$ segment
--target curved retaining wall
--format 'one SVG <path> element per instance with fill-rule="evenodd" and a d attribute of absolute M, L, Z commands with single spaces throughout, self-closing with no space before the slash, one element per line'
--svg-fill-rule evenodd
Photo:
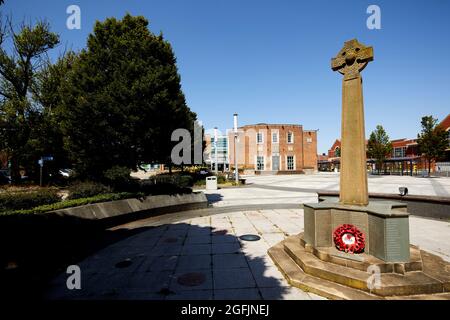
<path fill-rule="evenodd" d="M 208 204 L 205 194 L 201 193 L 182 194 L 176 195 L 162 195 L 150 196 L 140 199 L 135 198 L 106 202 L 91 204 L 75 207 L 56 210 L 46 214 L 56 214 L 62 216 L 69 216 L 91 220 L 102 220 L 121 217 L 147 213 L 153 215 L 170 212 L 206 208 Z"/>

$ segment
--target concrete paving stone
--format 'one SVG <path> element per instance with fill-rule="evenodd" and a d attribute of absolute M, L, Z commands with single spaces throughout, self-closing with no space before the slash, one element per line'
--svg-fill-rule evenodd
<path fill-rule="evenodd" d="M 284 240 L 285 236 L 283 233 L 263 233 L 262 236 L 264 239 L 269 245 L 270 246 L 272 246 L 281 241 Z"/>
<path fill-rule="evenodd" d="M 182 245 L 184 241 L 187 238 L 184 236 L 169 236 L 163 235 L 158 241 L 155 246 L 157 247 L 166 246 L 171 246 Z"/>
<path fill-rule="evenodd" d="M 167 256 L 153 257 L 148 265 L 148 269 L 144 270 L 140 268 L 143 272 L 147 272 L 166 271 L 170 271 L 175 270 L 175 268 L 177 264 L 179 256 L 175 255 L 173 256 Z"/>
<path fill-rule="evenodd" d="M 240 241 L 241 245 L 242 251 L 246 253 L 266 253 L 269 248 L 269 245 L 264 241 L 259 240 L 259 241 L 252 242 L 248 241 Z"/>
<path fill-rule="evenodd" d="M 245 256 L 241 253 L 237 253 L 239 254 L 217 254 L 212 256 L 212 263 L 213 269 L 219 269 L 240 268 L 247 268 L 248 266 Z"/>
<path fill-rule="evenodd" d="M 116 292 L 121 290 L 121 289 L 129 287 L 129 281 L 133 274 L 129 272 L 118 271 L 111 274 L 99 273 L 89 278 L 81 288 L 85 293 L 83 291 L 83 295 L 88 295 L 92 294 L 97 295 L 103 295 Z"/>
<path fill-rule="evenodd" d="M 190 290 L 186 291 L 180 291 L 173 294 L 170 294 L 166 296 L 166 300 L 213 300 L 213 290 Z"/>
<path fill-rule="evenodd" d="M 212 259 L 211 255 L 205 254 L 207 255 L 179 256 L 178 263 L 176 267 L 176 272 L 178 273 L 182 271 L 194 270 L 203 269 L 211 269 L 212 267 Z"/>
<path fill-rule="evenodd" d="M 153 256 L 169 256 L 178 255 L 180 254 L 183 247 L 182 245 L 178 244 L 177 245 L 167 246 L 161 246 L 153 248 L 154 249 L 150 251 L 148 255 Z"/>
<path fill-rule="evenodd" d="M 199 236 L 188 236 L 185 241 L 185 245 L 192 244 L 210 244 L 211 242 L 211 236 L 209 235 L 201 235 Z"/>
<path fill-rule="evenodd" d="M 213 235 L 211 239 L 213 244 L 224 243 L 234 243 L 238 242 L 237 238 L 233 235 L 231 235 L 227 233 L 228 234 L 222 235 Z"/>
<path fill-rule="evenodd" d="M 215 290 L 220 289 L 228 289 L 251 288 L 255 288 L 256 284 L 251 273 L 249 267 L 245 268 L 237 268 L 217 269 L 213 271 L 214 277 L 214 286 Z"/>
<path fill-rule="evenodd" d="M 163 233 L 162 237 L 185 237 L 187 234 L 189 229 L 176 229 L 174 230 L 168 230 Z"/>
<path fill-rule="evenodd" d="M 211 244 L 189 244 L 191 245 L 187 245 L 183 246 L 181 253 L 181 255 L 196 255 L 211 254 Z"/>
<path fill-rule="evenodd" d="M 327 300 L 327 298 L 321 296 L 313 293 L 311 292 L 306 293 L 309 295 L 312 300 Z"/>
<path fill-rule="evenodd" d="M 132 274 L 129 278 L 129 283 L 128 281 L 127 289 L 142 289 L 146 290 L 150 293 L 159 293 L 163 288 L 168 289 L 173 276 L 174 271 L 156 271 L 154 272 L 146 272 L 136 273 Z"/>
<path fill-rule="evenodd" d="M 198 269 L 196 270 L 192 270 L 176 272 L 173 276 L 171 280 L 169 289 L 177 294 L 180 292 L 188 291 L 205 290 L 213 290 L 213 280 L 212 273 L 211 269 Z M 180 277 L 192 273 L 196 273 L 203 274 L 206 280 L 202 284 L 194 286 L 188 286 L 180 284 L 178 280 Z"/>
<path fill-rule="evenodd" d="M 279 233 L 283 231 L 279 228 L 273 225 L 269 226 L 265 226 L 263 227 L 256 226 L 256 228 L 260 234 L 269 233 Z"/>
<path fill-rule="evenodd" d="M 250 261 L 254 259 L 259 259 L 257 260 L 264 259 L 267 255 L 267 250 L 253 251 L 249 250 L 245 251 L 243 250 L 244 253 L 247 259 Z"/>
<path fill-rule="evenodd" d="M 237 242 L 232 242 L 228 243 L 213 243 L 212 246 L 212 253 L 215 254 L 237 253 L 241 252 L 241 247 L 239 243 Z"/>
<path fill-rule="evenodd" d="M 168 230 L 188 230 L 190 226 L 190 225 L 186 223 L 181 222 L 179 223 L 170 224 L 168 227 Z"/>
<path fill-rule="evenodd" d="M 256 288 L 245 288 L 243 289 L 219 289 L 214 291 L 214 299 L 217 300 L 262 300 L 261 296 L 259 292 Z"/>
<path fill-rule="evenodd" d="M 205 227 L 191 226 L 188 231 L 187 236 L 189 237 L 193 236 L 210 235 L 211 233 L 211 227 Z"/>
<path fill-rule="evenodd" d="M 254 228 L 244 228 L 236 227 L 234 228 L 235 234 L 238 237 L 242 235 L 249 234 L 258 234 L 258 231 Z"/>
<path fill-rule="evenodd" d="M 305 292 L 293 287 L 274 287 L 270 288 L 260 288 L 260 291 L 264 300 L 311 300 L 311 297 Z"/>
<path fill-rule="evenodd" d="M 268 267 L 263 265 L 263 263 L 257 263 L 256 264 L 254 260 L 250 267 L 252 273 L 259 288 L 266 287 L 281 287 L 279 286 L 289 287 L 289 283 L 285 279 L 278 269 L 275 267 Z"/>
<path fill-rule="evenodd" d="M 116 268 L 116 264 L 129 259 L 131 263 L 126 269 L 127 272 L 133 272 L 137 270 L 143 262 L 147 259 L 147 255 L 139 255 L 122 253 L 120 254 L 113 254 L 108 257 L 100 259 L 92 259 L 86 260 L 78 265 L 83 275 L 102 273 L 105 274 L 111 274 L 117 272 L 117 270 L 121 270 L 120 268 Z"/>
<path fill-rule="evenodd" d="M 221 228 L 213 228 L 212 231 L 212 236 L 221 235 L 235 235 L 235 233 L 234 228 L 225 228 L 227 229 Z"/>
<path fill-rule="evenodd" d="M 270 267 L 275 267 L 275 265 L 272 259 L 267 254 L 259 255 L 246 254 L 245 256 L 250 267 L 251 268 L 258 268 L 259 266 L 263 266 L 267 268 Z M 253 261 L 255 261 L 254 266 L 252 266 Z"/>

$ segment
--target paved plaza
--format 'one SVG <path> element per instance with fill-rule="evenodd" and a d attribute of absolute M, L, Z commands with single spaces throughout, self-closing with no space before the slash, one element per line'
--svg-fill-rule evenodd
<path fill-rule="evenodd" d="M 62 274 L 54 279 L 47 297 L 51 299 L 156 299 L 161 300 L 186 299 L 322 299 L 322 297 L 290 286 L 267 254 L 267 249 L 287 237 L 303 231 L 303 211 L 300 207 L 300 202 L 317 202 L 317 195 L 308 189 L 334 189 L 338 184 L 338 176 L 332 173 L 308 176 L 272 176 L 248 177 L 249 186 L 241 188 L 227 188 L 206 192 L 211 204 L 208 209 L 180 212 L 136 221 L 111 229 L 111 232 L 124 231 L 131 232 L 129 236 L 101 250 L 79 263 L 82 274 L 82 290 L 67 290 L 66 285 L 67 274 Z M 410 221 L 411 243 L 450 261 L 450 222 L 433 220 L 411 216 Z M 408 188 L 421 194 L 442 195 L 450 190 L 450 179 L 441 178 L 436 180 L 406 177 L 369 178 L 369 190 L 373 192 L 390 191 L 394 193 L 401 183 L 407 183 Z M 248 242 L 238 238 L 245 234 L 255 234 L 261 237 L 260 241 Z M 412 185 L 416 180 L 420 187 Z M 298 188 L 300 191 L 283 188 Z M 383 184 L 375 185 L 379 181 Z"/>
<path fill-rule="evenodd" d="M 263 187 L 269 190 L 305 192 L 330 191 L 339 191 L 339 173 L 328 173 L 322 172 L 317 174 L 307 175 L 275 175 L 245 176 L 247 183 L 256 187 Z M 426 195 L 433 196 L 450 197 L 450 178 L 444 177 L 431 177 L 429 178 L 417 176 L 388 176 L 368 175 L 368 185 L 369 193 L 377 193 L 398 194 L 398 189 L 401 185 L 407 187 L 410 195 Z"/>

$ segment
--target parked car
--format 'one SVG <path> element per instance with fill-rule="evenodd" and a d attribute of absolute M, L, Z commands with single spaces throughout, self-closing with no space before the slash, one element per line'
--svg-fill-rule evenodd
<path fill-rule="evenodd" d="M 67 178 L 73 175 L 74 173 L 75 172 L 71 169 L 60 169 L 59 172 L 63 177 Z"/>

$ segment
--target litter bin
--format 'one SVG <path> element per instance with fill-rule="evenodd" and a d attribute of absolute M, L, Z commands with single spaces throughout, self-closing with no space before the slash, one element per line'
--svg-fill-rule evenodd
<path fill-rule="evenodd" d="M 206 190 L 217 190 L 217 177 L 215 176 L 211 176 L 206 178 Z"/>

